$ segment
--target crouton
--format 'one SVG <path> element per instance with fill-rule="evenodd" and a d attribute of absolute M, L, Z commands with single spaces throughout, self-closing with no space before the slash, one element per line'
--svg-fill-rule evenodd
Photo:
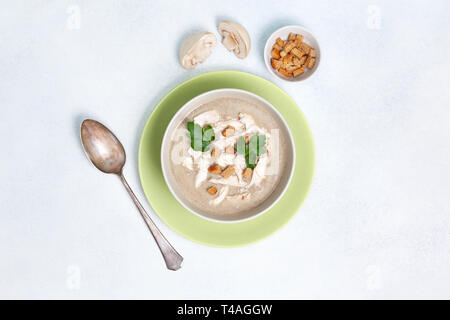
<path fill-rule="evenodd" d="M 224 178 L 229 178 L 234 172 L 235 171 L 234 166 L 228 166 L 227 168 L 220 173 Z"/>
<path fill-rule="evenodd" d="M 252 169 L 250 168 L 246 168 L 243 173 L 242 176 L 247 179 L 251 177 L 252 175 Z"/>
<path fill-rule="evenodd" d="M 306 67 L 307 56 L 306 55 L 304 56 L 300 59 L 300 64 L 301 66 L 305 66 Z"/>
<path fill-rule="evenodd" d="M 285 76 L 288 77 L 288 78 L 292 76 L 292 72 L 288 72 L 286 69 L 280 68 L 278 71 Z"/>
<path fill-rule="evenodd" d="M 305 52 L 305 54 L 309 54 L 309 53 L 311 49 L 311 47 L 305 43 L 303 42 L 302 42 L 299 47 L 300 50 Z"/>
<path fill-rule="evenodd" d="M 295 40 L 296 38 L 296 34 L 292 32 L 291 32 L 288 37 L 288 41 Z"/>
<path fill-rule="evenodd" d="M 274 48 L 273 48 L 271 52 L 271 54 L 272 58 L 276 59 L 280 59 L 281 55 L 280 57 L 280 51 L 278 49 Z"/>
<path fill-rule="evenodd" d="M 280 47 L 284 47 L 285 43 L 285 41 L 284 41 L 280 38 L 278 37 L 276 40 L 276 42 Z"/>
<path fill-rule="evenodd" d="M 208 169 L 209 172 L 213 174 L 221 174 L 222 172 L 222 171 L 219 165 L 215 164 L 211 166 Z"/>
<path fill-rule="evenodd" d="M 228 137 L 234 135 L 235 131 L 235 128 L 229 125 L 230 126 L 228 126 L 222 131 L 222 135 L 226 137 Z"/>
<path fill-rule="evenodd" d="M 316 50 L 311 48 L 309 52 L 309 56 L 315 58 L 316 56 Z"/>
<path fill-rule="evenodd" d="M 302 68 L 299 68 L 293 71 L 293 74 L 294 78 L 295 78 L 304 73 L 305 70 L 304 67 L 300 67 Z"/>
<path fill-rule="evenodd" d="M 282 50 L 282 47 L 280 46 L 276 43 L 275 43 L 272 48 L 275 49 L 279 50 L 278 51 Z"/>
<path fill-rule="evenodd" d="M 284 52 L 289 53 L 292 49 L 296 47 L 296 43 L 293 41 L 289 42 L 288 43 L 284 48 L 283 51 L 286 51 Z"/>
<path fill-rule="evenodd" d="M 215 195 L 217 192 L 217 188 L 213 186 L 211 186 L 211 187 L 207 189 L 207 192 L 211 194 L 211 195 Z"/>
<path fill-rule="evenodd" d="M 282 62 L 283 60 L 284 67 L 287 67 L 285 66 L 290 65 L 292 60 L 293 56 L 292 54 L 288 54 L 283 58 Z"/>
<path fill-rule="evenodd" d="M 283 64 L 281 60 L 277 60 L 273 58 L 271 60 L 272 69 L 273 68 L 276 70 L 278 70 L 282 65 Z"/>
<path fill-rule="evenodd" d="M 285 68 L 288 72 L 292 72 L 302 67 L 300 66 L 293 65 L 289 65 Z"/>
<path fill-rule="evenodd" d="M 310 69 L 312 69 L 315 63 L 315 58 L 309 57 L 306 62 L 306 67 Z"/>
<path fill-rule="evenodd" d="M 299 58 L 302 58 L 305 54 L 305 52 L 301 50 L 300 50 L 297 48 L 293 48 L 291 51 L 292 54 Z"/>

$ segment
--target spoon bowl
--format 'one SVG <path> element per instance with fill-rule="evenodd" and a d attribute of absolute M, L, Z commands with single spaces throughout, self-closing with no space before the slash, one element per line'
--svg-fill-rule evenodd
<path fill-rule="evenodd" d="M 80 133 L 81 135 L 81 140 L 85 151 L 88 157 L 94 165 L 101 171 L 105 173 L 110 173 L 119 174 L 121 173 L 126 160 L 126 156 L 125 151 L 122 145 L 115 135 L 107 128 L 103 124 L 91 119 L 87 119 L 82 122 Z"/>

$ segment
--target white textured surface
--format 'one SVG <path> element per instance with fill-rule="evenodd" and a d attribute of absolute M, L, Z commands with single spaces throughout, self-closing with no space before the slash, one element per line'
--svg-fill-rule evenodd
<path fill-rule="evenodd" d="M 302 1 L 297 11 L 293 0 L 263 1 L 10 1 L 0 3 L 0 177 L 0 298 L 450 298 L 450 216 L 450 84 L 449 1 Z M 316 175 L 309 197 L 297 216 L 284 229 L 258 244 L 238 249 L 215 249 L 193 243 L 177 235 L 155 218 L 162 230 L 185 257 L 185 266 L 177 273 L 166 271 L 156 246 L 119 180 L 96 171 L 85 158 L 78 139 L 79 124 L 84 117 L 93 117 L 109 125 L 121 139 L 128 153 L 126 176 L 140 198 L 144 200 L 137 173 L 137 147 L 143 124 L 157 101 L 175 85 L 197 74 L 220 69 L 243 70 L 268 78 L 280 86 L 298 102 L 310 123 L 315 139 L 317 155 Z M 265 68 L 262 55 L 265 39 L 275 29 L 286 24 L 302 24 L 316 35 L 322 50 L 321 65 L 314 76 L 299 84 L 286 83 L 270 75 Z M 192 30 L 214 30 L 219 19 L 235 19 L 247 27 L 253 41 L 252 51 L 246 60 L 238 60 L 220 44 L 205 64 L 191 72 L 184 71 L 177 62 L 177 49 L 183 37 Z M 78 30 L 72 19 L 79 7 L 81 24 Z"/>

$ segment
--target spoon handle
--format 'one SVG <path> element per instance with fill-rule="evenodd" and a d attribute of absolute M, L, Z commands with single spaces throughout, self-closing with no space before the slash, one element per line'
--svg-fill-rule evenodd
<path fill-rule="evenodd" d="M 124 177 L 122 173 L 119 175 L 120 179 L 131 197 L 146 223 L 152 234 L 162 254 L 168 269 L 175 271 L 179 269 L 183 260 L 183 258 L 171 245 L 166 239 L 151 219 L 137 198 Z"/>

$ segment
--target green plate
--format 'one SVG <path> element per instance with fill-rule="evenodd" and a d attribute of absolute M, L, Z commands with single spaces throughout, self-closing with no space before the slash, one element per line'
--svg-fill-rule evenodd
<path fill-rule="evenodd" d="M 206 245 L 218 247 L 236 247 L 250 244 L 266 237 L 278 230 L 290 220 L 298 210 L 306 197 L 312 181 L 315 161 L 313 138 L 305 118 L 297 105 L 287 94 L 274 84 L 260 77 L 246 73 L 234 71 L 218 71 L 199 75 L 188 80 L 179 85 L 167 94 L 152 111 L 143 130 L 139 146 L 138 165 L 141 183 L 145 194 L 152 208 L 165 223 L 176 232 L 188 239 Z M 225 223 L 215 222 L 200 218 L 187 210 L 173 197 L 166 184 L 161 170 L 160 153 L 162 139 L 166 128 L 174 114 L 187 102 L 201 93 L 219 88 L 236 88 L 249 91 L 262 97 L 274 105 L 283 116 L 289 126 L 295 141 L 296 159 L 294 174 L 290 184 L 283 197 L 267 212 L 253 219 L 237 223 Z"/>

